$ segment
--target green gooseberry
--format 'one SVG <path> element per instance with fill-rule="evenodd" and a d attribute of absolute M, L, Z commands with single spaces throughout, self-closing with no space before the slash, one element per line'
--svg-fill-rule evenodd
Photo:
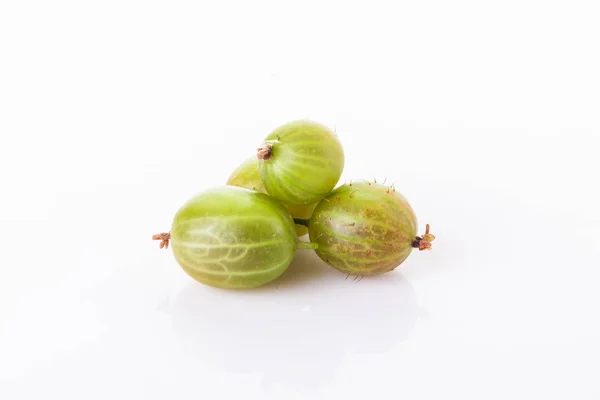
<path fill-rule="evenodd" d="M 369 182 L 342 185 L 335 189 L 317 205 L 310 220 L 297 221 L 308 226 L 310 241 L 318 246 L 315 250 L 318 256 L 330 266 L 340 271 L 351 275 L 364 276 L 377 275 L 393 270 L 405 261 L 413 249 L 426 250 L 431 249 L 431 243 L 435 238 L 430 232 L 427 224 L 426 234 L 421 237 L 417 235 L 417 219 L 412 208 L 404 196 L 391 187 Z"/>
<path fill-rule="evenodd" d="M 194 279 L 209 286 L 230 289 L 245 289 L 259 287 L 278 278 L 288 267 L 293 259 L 297 248 L 315 248 L 309 244 L 298 241 L 294 227 L 294 222 L 287 209 L 268 195 L 243 188 L 225 185 L 210 189 L 198 194 L 183 204 L 174 217 L 170 233 L 164 233 L 152 236 L 156 240 L 161 240 L 161 248 L 171 245 L 175 259 L 183 270 Z"/>
<path fill-rule="evenodd" d="M 342 146 L 336 134 L 325 126 L 315 122 L 302 120 L 287 123 L 277 128 L 266 137 L 262 146 L 258 149 L 259 173 L 268 194 L 285 204 L 296 205 L 307 205 L 317 203 L 324 197 L 337 185 L 344 168 L 344 154 Z"/>

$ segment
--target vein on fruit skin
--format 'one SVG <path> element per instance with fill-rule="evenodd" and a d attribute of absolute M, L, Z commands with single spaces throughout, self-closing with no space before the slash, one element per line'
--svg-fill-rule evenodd
<path fill-rule="evenodd" d="M 325 230 L 327 233 L 338 238 L 340 238 L 348 242 L 355 243 L 363 243 L 372 244 L 380 246 L 385 246 L 385 243 L 377 240 L 373 240 L 357 238 L 343 235 L 339 233 L 335 232 L 328 228 L 325 224 L 321 224 L 321 229 Z"/>
<path fill-rule="evenodd" d="M 323 252 L 336 258 L 342 261 L 347 265 L 348 261 L 355 263 L 369 263 L 374 264 L 378 263 L 383 262 L 393 261 L 400 257 L 400 255 L 404 255 L 407 251 L 411 250 L 410 246 L 407 250 L 400 253 L 391 257 L 381 258 L 363 258 L 343 257 L 338 254 L 340 253 L 336 253 L 329 251 L 325 251 Z"/>
<path fill-rule="evenodd" d="M 226 261 L 231 262 L 235 262 L 240 260 L 244 257 L 246 256 L 249 251 L 249 248 L 245 248 L 243 252 L 239 255 L 233 258 L 229 258 L 230 252 L 227 253 L 223 258 L 216 260 L 215 261 L 215 262 Z"/>
<path fill-rule="evenodd" d="M 297 191 L 308 195 L 311 196 L 319 195 L 319 193 L 315 193 L 301 188 L 295 183 L 291 180 L 287 179 L 286 176 L 288 176 L 292 179 L 298 179 L 298 178 L 295 174 L 291 173 L 288 169 L 283 167 L 280 165 L 277 166 L 278 170 L 279 168 L 280 173 L 276 175 L 281 176 L 281 180 L 282 180 L 290 186 L 294 187 Z"/>
<path fill-rule="evenodd" d="M 212 275 L 231 276 L 249 276 L 263 274 L 274 271 L 280 268 L 283 264 L 289 262 L 286 260 L 283 262 L 276 264 L 276 266 L 272 268 L 259 270 L 247 271 L 229 271 L 226 269 L 223 271 L 207 270 L 194 265 L 186 260 L 179 258 L 178 261 L 191 271 L 199 272 L 208 276 Z M 224 266 L 220 265 L 222 267 Z"/>
<path fill-rule="evenodd" d="M 185 225 L 191 223 L 195 223 L 215 221 L 232 220 L 260 220 L 269 221 L 270 219 L 260 215 L 247 215 L 243 216 L 237 215 L 224 215 L 222 216 L 208 216 L 185 220 L 180 222 L 172 228 L 174 230 L 182 225 Z M 204 229 L 208 232 L 212 232 L 212 230 Z M 212 227 L 212 225 L 206 225 L 206 227 Z"/>
<path fill-rule="evenodd" d="M 203 249 L 209 249 L 232 248 L 253 248 L 271 245 L 281 244 L 285 244 L 290 242 L 283 240 L 278 240 L 274 241 L 269 241 L 254 243 L 244 244 L 246 243 L 227 244 L 229 243 L 209 244 L 202 244 L 190 241 L 177 241 L 176 246 L 188 248 Z"/>

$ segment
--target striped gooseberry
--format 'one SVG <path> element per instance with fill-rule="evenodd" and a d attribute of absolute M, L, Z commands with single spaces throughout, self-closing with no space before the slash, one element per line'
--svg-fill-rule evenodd
<path fill-rule="evenodd" d="M 214 287 L 230 289 L 245 289 L 259 287 L 278 278 L 288 267 L 293 259 L 296 249 L 302 247 L 311 248 L 309 243 L 298 242 L 294 227 L 294 222 L 285 208 L 268 195 L 243 188 L 225 185 L 210 189 L 198 194 L 183 204 L 173 217 L 171 232 L 154 235 L 153 239 L 161 241 L 160 248 L 168 247 L 170 242 L 176 260 L 180 266 L 189 276 L 202 283 Z"/>
<path fill-rule="evenodd" d="M 242 187 L 262 193 L 268 194 L 261 179 L 258 168 L 258 162 L 256 157 L 250 157 L 242 162 L 230 175 L 226 183 L 228 185 Z M 305 219 L 310 218 L 317 203 L 314 203 L 309 205 L 293 205 L 283 204 L 293 218 Z M 308 228 L 302 225 L 295 225 L 296 232 L 298 237 L 303 236 L 308 233 Z"/>
<path fill-rule="evenodd" d="M 429 231 L 429 224 L 425 235 L 417 237 L 417 219 L 413 210 L 404 196 L 391 187 L 369 182 L 342 185 L 335 189 L 317 205 L 310 220 L 296 222 L 308 225 L 310 241 L 318 246 L 316 253 L 326 263 L 336 269 L 347 274 L 361 276 L 378 275 L 392 270 L 404 262 L 414 248 L 421 250 L 431 249 L 431 243 L 435 238 Z"/>
<path fill-rule="evenodd" d="M 258 148 L 259 172 L 267 193 L 285 204 L 296 205 L 307 205 L 317 203 L 330 192 L 337 184 L 344 168 L 344 154 L 342 146 L 336 134 L 325 126 L 311 121 L 300 120 L 290 122 L 277 128 L 266 137 L 262 146 Z"/>

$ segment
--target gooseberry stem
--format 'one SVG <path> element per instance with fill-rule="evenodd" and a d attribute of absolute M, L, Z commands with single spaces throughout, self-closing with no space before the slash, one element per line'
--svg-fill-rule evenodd
<path fill-rule="evenodd" d="M 426 230 L 425 234 L 421 237 L 422 236 L 418 236 L 413 239 L 412 244 L 411 244 L 413 248 L 417 248 L 421 251 L 426 250 L 431 250 L 431 242 L 436 239 L 434 235 L 429 233 L 430 229 L 430 227 L 428 223 L 426 226 Z"/>
<path fill-rule="evenodd" d="M 169 241 L 171 237 L 171 236 L 170 232 L 166 233 L 164 232 L 162 233 L 156 234 L 152 236 L 153 241 L 154 240 L 160 240 L 160 249 L 169 247 Z"/>
<path fill-rule="evenodd" d="M 293 218 L 295 224 L 300 225 L 307 227 L 309 226 L 309 221 L 311 220 L 307 219 L 297 218 Z"/>
<path fill-rule="evenodd" d="M 318 244 L 316 243 L 304 242 L 298 241 L 297 244 L 297 249 L 302 250 L 314 250 L 318 249 Z"/>

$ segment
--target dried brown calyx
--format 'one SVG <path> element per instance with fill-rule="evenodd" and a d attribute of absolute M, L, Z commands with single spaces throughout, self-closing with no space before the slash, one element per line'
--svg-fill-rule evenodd
<path fill-rule="evenodd" d="M 160 248 L 167 248 L 169 247 L 170 233 L 171 232 L 167 233 L 161 233 L 153 235 L 152 238 L 154 240 L 160 240 Z"/>
<path fill-rule="evenodd" d="M 270 159 L 272 155 L 272 151 L 273 145 L 270 143 L 265 143 L 265 144 L 257 149 L 257 159 L 266 161 Z"/>
<path fill-rule="evenodd" d="M 431 250 L 431 242 L 436 239 L 434 235 L 429 233 L 430 229 L 430 227 L 428 223 L 426 226 L 426 232 L 422 237 L 420 236 L 415 237 L 412 242 L 412 246 L 413 248 L 417 248 L 421 251 L 426 250 Z"/>

